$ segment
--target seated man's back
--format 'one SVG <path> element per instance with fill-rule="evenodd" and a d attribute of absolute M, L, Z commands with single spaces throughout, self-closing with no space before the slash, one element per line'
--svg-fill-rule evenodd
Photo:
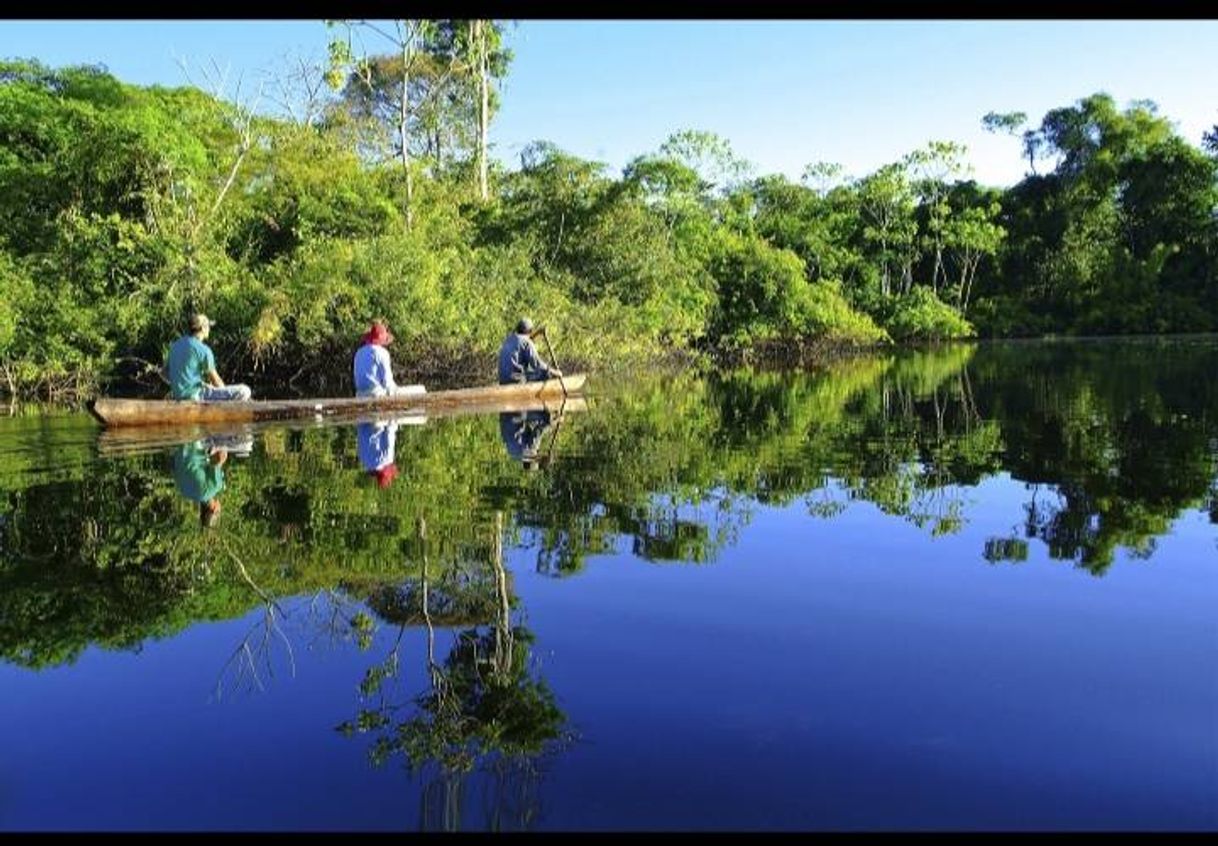
<path fill-rule="evenodd" d="M 206 315 L 195 313 L 189 320 L 189 333 L 178 338 L 170 348 L 165 365 L 165 376 L 170 385 L 173 400 L 210 402 L 219 401 L 247 401 L 251 399 L 251 392 L 248 386 L 241 384 L 226 385 L 217 372 L 213 352 L 204 342 L 208 335 L 212 324 Z"/>
<path fill-rule="evenodd" d="M 370 398 L 389 396 L 402 396 L 426 393 L 422 385 L 397 385 L 394 378 L 390 355 L 386 347 L 393 342 L 393 337 L 384 321 L 373 321 L 370 331 L 362 337 L 363 343 L 354 354 L 352 362 L 352 373 L 356 397 Z"/>
<path fill-rule="evenodd" d="M 515 330 L 506 337 L 500 349 L 498 363 L 499 384 L 505 384 L 532 381 L 542 381 L 553 376 L 560 375 L 560 371 L 550 366 L 541 359 L 530 336 L 534 329 L 531 321 L 524 317 L 518 324 Z"/>
<path fill-rule="evenodd" d="M 215 368 L 213 353 L 207 345 L 193 335 L 188 334 L 180 337 L 171 345 L 167 360 L 168 377 L 173 400 L 198 400 L 205 385 L 205 375 Z"/>

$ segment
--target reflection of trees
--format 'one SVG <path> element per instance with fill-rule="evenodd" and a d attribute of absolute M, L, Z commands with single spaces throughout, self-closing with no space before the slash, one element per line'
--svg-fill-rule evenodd
<path fill-rule="evenodd" d="M 380 606 L 400 628 L 387 657 L 367 671 L 359 690 L 366 703 L 354 719 L 337 727 L 345 734 L 368 733 L 375 735 L 369 756 L 378 765 L 400 754 L 412 772 L 432 771 L 422 795 L 421 819 L 424 828 L 458 828 L 469 774 L 480 765 L 490 787 L 487 828 L 529 827 L 539 807 L 540 757 L 555 749 L 566 721 L 545 681 L 530 668 L 529 658 L 533 635 L 526 626 L 513 622 L 510 576 L 503 563 L 503 518 L 497 511 L 486 579 L 471 578 L 467 566 L 448 566 L 434 584 L 430 575 L 426 522 L 420 521 L 418 531 L 422 566 L 418 582 L 378 596 L 392 596 L 392 602 Z M 390 689 L 390 681 L 400 679 L 399 647 L 406 625 L 421 622 L 427 629 L 427 687 L 404 702 Z M 435 626 L 445 624 L 463 626 L 444 661 L 437 661 Z M 481 626 L 466 616 L 471 608 L 488 613 Z"/>
<path fill-rule="evenodd" d="M 553 463 L 528 475 L 505 457 L 496 417 L 466 417 L 412 429 L 399 452 L 399 475 L 392 489 L 378 490 L 361 470 L 352 429 L 267 430 L 239 472 L 226 476 L 225 517 L 209 537 L 199 530 L 197 513 L 173 491 L 168 455 L 133 455 L 97 462 L 80 445 L 93 424 L 73 418 L 2 418 L 0 436 L 26 446 L 0 454 L 0 658 L 37 668 L 73 661 L 88 644 L 126 650 L 199 621 L 238 617 L 266 604 L 248 581 L 272 598 L 344 590 L 367 601 L 382 619 L 417 626 L 422 585 L 418 521 L 426 514 L 433 552 L 429 607 L 442 625 L 481 625 L 492 602 L 488 539 L 470 518 L 490 507 L 504 512 L 504 542 L 534 548 L 538 571 L 559 577 L 579 573 L 588 557 L 626 548 L 653 562 L 711 562 L 743 532 L 758 507 L 803 504 L 809 514 L 830 518 L 859 500 L 935 534 L 956 531 L 969 518 L 968 489 L 1003 470 L 1029 489 L 1011 532 L 977 552 L 986 561 L 1016 561 L 1036 547 L 1101 574 L 1119 554 L 1151 555 L 1157 539 L 1186 508 L 1204 509 L 1218 522 L 1215 457 L 1218 348 L 1211 344 L 1128 342 L 959 346 L 851 359 L 811 372 L 682 373 L 632 381 L 624 391 L 607 385 L 594 413 L 570 416 Z M 218 543 L 240 554 L 244 575 Z"/>
<path fill-rule="evenodd" d="M 999 468 L 1002 445 L 1001 428 L 993 421 L 984 419 L 978 410 L 967 366 L 975 348 L 959 346 L 940 353 L 917 352 L 899 358 L 857 405 L 857 427 L 834 435 L 836 460 L 831 471 L 842 480 L 847 498 L 871 502 L 885 513 L 904 518 L 921 528 L 929 528 L 934 536 L 958 531 L 965 523 L 963 486 L 972 485 Z M 855 439 L 857 449 L 840 438 L 847 434 Z"/>
<path fill-rule="evenodd" d="M 1019 562 L 1026 561 L 1028 553 L 1028 545 L 1026 540 L 1019 538 L 1003 538 L 998 537 L 986 539 L 983 556 L 986 560 L 992 563 L 1002 561 Z"/>
<path fill-rule="evenodd" d="M 154 476 L 125 473 L 120 466 L 101 465 L 77 482 L 51 482 L 0 493 L 7 514 L 4 542 L 0 547 L 0 653 L 4 659 L 31 668 L 73 662 L 89 643 L 115 649 L 136 649 L 145 639 L 169 634 L 185 623 L 175 619 L 183 608 L 193 608 L 187 619 L 207 616 L 201 592 L 207 577 L 208 551 L 204 545 L 183 544 L 177 535 L 156 532 L 173 516 L 190 521 L 193 532 L 198 533 L 197 513 L 183 508 L 172 488 L 156 485 Z"/>
<path fill-rule="evenodd" d="M 218 700 L 222 696 L 225 676 L 231 673 L 235 678 L 235 687 L 251 684 L 261 690 L 265 689 L 262 679 L 263 674 L 269 677 L 274 677 L 274 645 L 276 641 L 281 642 L 285 648 L 291 674 L 295 676 L 295 654 L 290 640 L 282 629 L 281 621 L 286 615 L 282 605 L 256 584 L 249 574 L 243 559 L 221 538 L 218 543 L 223 549 L 224 554 L 236 567 L 243 581 L 262 602 L 263 610 L 260 620 L 253 625 L 236 648 L 217 680 L 214 694 Z"/>
<path fill-rule="evenodd" d="M 1003 465 L 1013 477 L 1028 482 L 1033 493 L 1026 510 L 1025 537 L 1042 540 L 1052 558 L 1072 560 L 1099 576 L 1111 565 L 1118 547 L 1142 559 L 1153 554 L 1155 541 L 1186 508 L 1204 508 L 1215 478 L 1215 413 L 1218 409 L 1218 387 L 1213 378 L 1216 360 L 1214 345 L 1141 341 L 1116 344 L 1035 345 L 995 345 L 977 358 L 979 403 L 1001 423 L 1007 448 Z"/>

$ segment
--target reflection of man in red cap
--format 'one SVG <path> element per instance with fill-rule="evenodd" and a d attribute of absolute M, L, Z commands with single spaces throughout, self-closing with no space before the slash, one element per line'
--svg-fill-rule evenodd
<path fill-rule="evenodd" d="M 397 472 L 395 461 L 396 422 L 360 422 L 356 428 L 358 456 L 369 475 L 375 479 L 379 487 L 383 489 L 389 487 Z"/>
<path fill-rule="evenodd" d="M 376 397 L 410 395 L 425 392 L 422 385 L 398 386 L 394 379 L 389 352 L 386 348 L 394 339 L 387 326 L 383 321 L 377 320 L 372 323 L 370 330 L 363 337 L 363 343 L 354 355 L 353 366 L 353 377 L 357 397 Z"/>
<path fill-rule="evenodd" d="M 371 473 L 375 478 L 379 488 L 384 489 L 390 486 L 396 474 L 396 465 L 390 464 Z"/>

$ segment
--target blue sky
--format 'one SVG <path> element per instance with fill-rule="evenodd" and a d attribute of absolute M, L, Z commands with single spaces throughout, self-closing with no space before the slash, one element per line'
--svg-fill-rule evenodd
<path fill-rule="evenodd" d="M 575 154 L 604 161 L 615 171 L 636 155 L 656 149 L 673 132 L 686 128 L 716 131 L 762 173 L 782 172 L 796 179 L 806 164 L 817 161 L 840 162 L 850 175 L 861 176 L 935 139 L 967 144 L 976 178 L 1000 186 L 1019 180 L 1025 170 L 1016 140 L 985 134 L 979 120 L 988 111 L 1025 111 L 1035 123 L 1049 110 L 1103 89 L 1123 105 L 1134 99 L 1153 99 L 1190 142 L 1199 143 L 1202 131 L 1218 123 L 1218 74 L 1213 58 L 1218 41 L 1218 21 L 848 21 L 826 20 L 772 21 L 525 21 L 509 28 L 508 40 L 515 54 L 491 138 L 498 156 L 516 167 L 521 146 L 544 138 Z M 320 21 L 172 21 L 0 21 L 0 57 L 34 57 L 52 66 L 99 61 L 123 81 L 140 84 L 186 84 L 181 58 L 200 83 L 199 68 L 212 62 L 229 70 L 229 93 L 240 76 L 247 93 L 260 72 L 281 68 L 290 56 L 323 58 L 330 34 Z"/>

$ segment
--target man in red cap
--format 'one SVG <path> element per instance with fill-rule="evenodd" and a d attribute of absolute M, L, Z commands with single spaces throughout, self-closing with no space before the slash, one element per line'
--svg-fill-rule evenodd
<path fill-rule="evenodd" d="M 422 385 L 399 386 L 395 382 L 392 370 L 390 356 L 386 347 L 393 342 L 393 337 L 385 323 L 379 319 L 372 323 L 370 330 L 363 337 L 363 343 L 354 355 L 353 366 L 354 385 L 357 397 L 374 397 L 397 396 L 425 393 Z"/>

